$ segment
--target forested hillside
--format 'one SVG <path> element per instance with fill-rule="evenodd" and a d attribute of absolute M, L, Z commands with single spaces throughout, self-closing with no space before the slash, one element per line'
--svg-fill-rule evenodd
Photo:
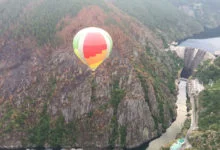
<path fill-rule="evenodd" d="M 214 28 L 219 26 L 220 24 L 220 18 L 219 13 L 220 13 L 219 9 L 220 5 L 220 1 L 218 0 L 199 0 L 201 1 L 195 0 L 170 0 L 177 8 L 189 16 L 193 18 L 206 28 Z"/>
<path fill-rule="evenodd" d="M 0 47 L 0 147 L 6 146 L 21 147 L 83 147 L 83 149 L 112 148 L 116 147 L 125 148 L 134 148 L 146 143 L 162 134 L 165 130 L 176 117 L 175 103 L 176 99 L 176 89 L 175 80 L 178 71 L 182 66 L 182 61 L 170 52 L 164 52 L 165 41 L 163 37 L 146 25 L 124 13 L 111 3 L 101 0 L 67 0 L 63 1 L 45 0 L 22 0 L 18 1 L 10 0 L 0 0 L 0 7 L 1 16 Z M 96 26 L 105 29 L 112 37 L 114 45 L 112 55 L 93 73 L 73 54 L 72 43 L 73 37 L 79 30 L 89 26 Z"/>
<path fill-rule="evenodd" d="M 183 39 L 192 35 L 193 34 L 200 32 L 207 28 L 214 28 L 220 26 L 220 18 L 219 13 L 220 2 L 217 0 L 208 0 L 210 1 L 204 0 L 154 0 L 156 1 L 148 0 L 135 1 L 119 0 L 114 0 L 113 3 L 114 4 L 125 12 L 134 17 L 144 24 L 150 27 L 155 32 L 165 40 L 163 41 L 169 42 L 172 40 L 178 40 Z"/>
<path fill-rule="evenodd" d="M 2 21 L 0 22 L 1 28 L 0 34 L 2 35 L 9 30 L 6 29 L 10 28 L 12 29 L 10 34 L 15 37 L 22 38 L 29 36 L 34 36 L 40 46 L 47 43 L 51 43 L 56 45 L 60 43 L 62 39 L 60 39 L 55 35 L 57 31 L 61 31 L 65 26 L 64 22 L 61 22 L 58 27 L 59 21 L 64 18 L 68 16 L 72 17 L 77 15 L 80 10 L 84 7 L 91 5 L 99 5 L 102 9 L 107 9 L 104 3 L 100 0 L 92 0 L 94 1 L 86 0 L 82 1 L 76 0 L 57 1 L 55 2 L 51 0 L 43 1 L 45 0 L 22 0 L 15 3 L 13 0 L 7 0 L 7 2 L 2 2 L 1 6 L 0 6 Z"/>
<path fill-rule="evenodd" d="M 169 42 L 172 40 L 182 39 L 195 33 L 201 32 L 203 30 L 203 26 L 197 21 L 191 17 L 187 16 L 186 14 L 182 12 L 176 7 L 168 0 L 146 0 L 136 1 L 118 0 L 114 0 L 114 4 L 125 12 L 132 16 L 133 16 L 143 23 L 151 28 L 155 32 L 165 40 Z"/>
<path fill-rule="evenodd" d="M 199 80 L 205 84 L 206 88 L 203 92 L 200 93 L 199 98 L 199 110 L 199 130 L 194 132 L 193 133 L 189 138 L 190 142 L 192 145 L 194 149 L 206 150 L 207 149 L 218 149 L 220 146 L 220 108 L 220 93 L 220 58 L 219 58 L 214 61 L 214 63 L 206 62 L 202 67 L 201 65 L 196 75 L 199 79 Z"/>

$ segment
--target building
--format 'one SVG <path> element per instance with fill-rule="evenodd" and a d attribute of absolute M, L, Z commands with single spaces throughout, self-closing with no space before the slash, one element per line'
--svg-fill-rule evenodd
<path fill-rule="evenodd" d="M 214 54 L 217 58 L 218 57 L 220 56 L 220 50 L 216 51 L 215 50 Z"/>
<path fill-rule="evenodd" d="M 176 141 L 177 142 L 173 144 L 170 148 L 170 150 L 180 150 L 185 142 L 185 139 L 183 138 L 179 139 Z"/>

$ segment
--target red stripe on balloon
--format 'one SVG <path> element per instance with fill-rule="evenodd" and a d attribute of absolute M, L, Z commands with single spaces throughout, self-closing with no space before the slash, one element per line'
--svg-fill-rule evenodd
<path fill-rule="evenodd" d="M 107 45 L 105 39 L 102 34 L 98 33 L 99 32 L 96 32 L 92 33 L 88 33 L 85 38 L 83 46 L 84 57 L 87 58 L 96 56 L 97 54 L 101 54 L 103 49 L 104 50 L 107 49 Z"/>

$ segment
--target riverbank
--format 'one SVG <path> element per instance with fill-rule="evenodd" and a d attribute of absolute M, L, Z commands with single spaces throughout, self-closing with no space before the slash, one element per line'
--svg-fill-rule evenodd
<path fill-rule="evenodd" d="M 220 36 L 218 37 L 213 38 L 201 39 L 188 39 L 179 44 L 179 46 L 194 48 L 200 49 L 210 53 L 214 54 L 218 51 L 220 50 Z"/>
<path fill-rule="evenodd" d="M 187 113 L 186 104 L 186 81 L 182 80 L 180 80 L 180 82 L 178 86 L 179 92 L 178 91 L 176 106 L 177 104 L 177 115 L 176 119 L 166 131 L 165 133 L 164 133 L 158 138 L 150 143 L 146 150 L 158 150 L 164 145 L 168 143 L 173 141 L 176 137 L 176 136 L 181 130 L 185 121 Z"/>
<path fill-rule="evenodd" d="M 175 141 L 180 138 L 184 138 L 185 140 L 185 142 L 182 148 L 183 149 L 187 148 L 191 148 L 192 146 L 189 140 L 189 136 L 193 133 L 191 132 L 198 130 L 198 123 L 199 111 L 198 109 L 199 105 L 199 101 L 198 96 L 200 92 L 204 90 L 204 86 L 203 85 L 199 83 L 198 79 L 189 79 L 187 82 L 187 97 L 189 101 L 190 99 L 190 106 L 188 103 L 187 112 L 187 117 L 184 123 L 183 128 L 182 128 L 180 133 L 176 136 Z M 169 143 L 162 147 L 164 148 L 161 149 L 165 150 L 169 149 L 169 148 L 172 144 L 173 143 Z M 188 109 L 191 107 L 191 110 Z"/>
<path fill-rule="evenodd" d="M 204 31 L 193 35 L 185 38 L 183 39 L 177 40 L 178 45 L 179 44 L 188 39 L 204 39 L 218 37 L 220 36 L 220 26 L 216 27 L 218 28 L 209 29 L 211 28 L 205 28 Z"/>
<path fill-rule="evenodd" d="M 204 31 L 197 34 L 191 35 L 193 36 L 186 37 L 186 38 L 174 41 L 172 43 L 168 44 L 169 46 L 170 47 L 165 50 L 173 50 L 177 51 L 178 56 L 182 58 L 184 57 L 184 53 L 183 52 L 185 48 L 194 48 L 203 50 L 209 52 L 213 54 L 219 54 L 220 52 L 220 25 L 219 27 L 211 29 L 206 28 Z"/>

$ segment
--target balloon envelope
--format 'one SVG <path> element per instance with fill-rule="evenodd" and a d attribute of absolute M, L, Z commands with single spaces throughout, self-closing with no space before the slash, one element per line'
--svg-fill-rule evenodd
<path fill-rule="evenodd" d="M 91 70 L 95 71 L 98 66 L 107 58 L 108 58 L 112 50 L 113 43 L 112 40 L 111 36 L 104 30 L 100 28 L 93 27 L 89 27 L 81 30 L 76 34 L 73 40 L 73 44 L 74 52 L 79 59 L 85 64 L 89 66 L 91 69 Z"/>

